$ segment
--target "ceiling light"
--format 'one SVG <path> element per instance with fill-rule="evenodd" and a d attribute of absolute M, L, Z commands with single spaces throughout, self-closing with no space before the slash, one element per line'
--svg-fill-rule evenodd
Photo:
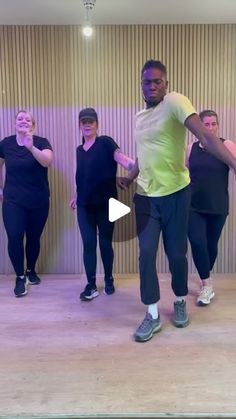
<path fill-rule="evenodd" d="M 96 2 L 96 0 L 82 0 L 85 8 L 86 14 L 85 19 L 85 23 L 82 30 L 83 34 L 87 37 L 89 37 L 92 35 L 93 31 L 91 24 L 90 14 L 94 7 Z"/>
<path fill-rule="evenodd" d="M 93 30 L 92 26 L 88 25 L 85 26 L 84 25 L 82 31 L 84 35 L 84 36 L 89 37 L 92 35 L 93 31 Z"/>

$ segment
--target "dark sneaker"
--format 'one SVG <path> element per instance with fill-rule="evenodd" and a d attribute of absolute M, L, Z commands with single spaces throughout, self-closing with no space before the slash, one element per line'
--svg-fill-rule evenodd
<path fill-rule="evenodd" d="M 111 295 L 115 293 L 115 288 L 113 284 L 111 285 L 106 284 L 103 292 L 104 292 L 105 295 Z"/>
<path fill-rule="evenodd" d="M 135 341 L 139 342 L 143 342 L 147 341 L 153 337 L 153 334 L 159 332 L 161 329 L 160 316 L 156 319 L 152 318 L 151 314 L 147 313 L 143 321 L 137 329 L 134 335 Z"/>
<path fill-rule="evenodd" d="M 174 302 L 174 317 L 173 322 L 176 327 L 182 328 L 188 326 L 189 322 L 189 320 L 186 307 L 186 301 L 182 300 L 184 301 L 178 301 Z"/>
<path fill-rule="evenodd" d="M 108 280 L 105 280 L 105 286 L 104 291 L 103 291 L 105 295 L 110 295 L 114 294 L 115 290 L 114 283 L 114 279 L 112 278 Z"/>
<path fill-rule="evenodd" d="M 98 296 L 99 294 L 96 285 L 87 284 L 84 290 L 80 295 L 80 299 L 84 301 L 89 301 Z"/>
<path fill-rule="evenodd" d="M 26 295 L 27 293 L 27 277 L 21 278 L 17 276 L 16 279 L 16 281 L 14 291 L 16 297 L 20 297 Z"/>
<path fill-rule="evenodd" d="M 26 270 L 25 275 L 29 284 L 33 285 L 37 285 L 41 283 L 41 279 L 39 278 L 35 272 L 28 270 Z"/>

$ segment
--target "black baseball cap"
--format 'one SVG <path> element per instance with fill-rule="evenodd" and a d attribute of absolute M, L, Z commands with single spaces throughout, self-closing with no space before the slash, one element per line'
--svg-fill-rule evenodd
<path fill-rule="evenodd" d="M 95 121 L 98 122 L 98 117 L 96 112 L 95 109 L 91 108 L 84 108 L 86 109 L 82 109 L 79 114 L 79 122 L 80 122 L 86 119 L 90 119 Z"/>

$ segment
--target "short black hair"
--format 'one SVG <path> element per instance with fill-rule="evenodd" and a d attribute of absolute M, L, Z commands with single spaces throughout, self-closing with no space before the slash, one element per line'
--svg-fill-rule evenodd
<path fill-rule="evenodd" d="M 208 116 L 214 116 L 216 119 L 217 124 L 219 124 L 218 117 L 217 113 L 213 110 L 209 109 L 205 109 L 207 110 L 204 110 L 199 113 L 199 116 L 202 122 L 204 118 Z"/>
<path fill-rule="evenodd" d="M 152 68 L 156 68 L 160 70 L 165 76 L 167 75 L 167 71 L 165 65 L 160 61 L 151 59 L 147 61 L 146 61 L 141 71 L 141 77 L 143 77 L 143 73 L 148 69 Z"/>

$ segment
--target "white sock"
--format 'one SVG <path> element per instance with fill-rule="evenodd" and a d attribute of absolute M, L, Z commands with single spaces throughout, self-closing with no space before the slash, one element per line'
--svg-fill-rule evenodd
<path fill-rule="evenodd" d="M 175 301 L 180 301 L 181 302 L 185 301 L 185 296 L 179 296 L 181 297 L 177 296 L 175 297 Z"/>
<path fill-rule="evenodd" d="M 151 314 L 151 315 L 153 319 L 157 319 L 158 317 L 158 305 L 159 304 L 156 303 L 148 305 L 148 313 Z"/>
<path fill-rule="evenodd" d="M 19 276 L 19 278 L 24 279 L 25 278 L 23 274 L 22 276 Z"/>

